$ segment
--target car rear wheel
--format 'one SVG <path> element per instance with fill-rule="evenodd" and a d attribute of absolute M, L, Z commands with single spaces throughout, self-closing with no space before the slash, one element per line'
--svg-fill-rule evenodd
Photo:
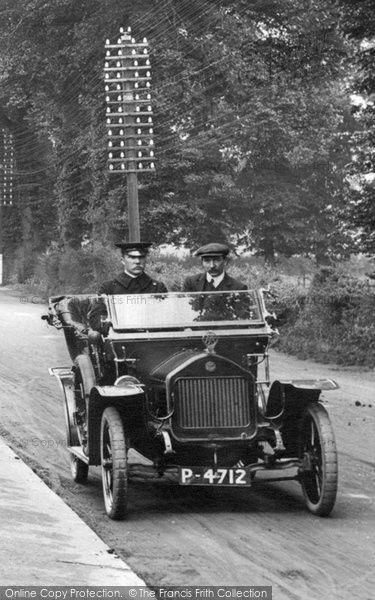
<path fill-rule="evenodd" d="M 72 477 L 75 482 L 80 483 L 85 483 L 87 480 L 89 468 L 89 465 L 85 462 L 81 460 L 72 453 L 70 456 L 70 465 Z"/>
<path fill-rule="evenodd" d="M 318 516 L 328 516 L 335 503 L 337 492 L 338 471 L 337 452 L 333 429 L 327 412 L 321 404 L 313 404 L 306 407 L 302 418 L 299 437 L 299 457 L 302 462 L 302 466 L 299 473 L 306 505 L 310 512 Z"/>
<path fill-rule="evenodd" d="M 125 434 L 121 418 L 115 407 L 108 407 L 103 412 L 101 424 L 101 460 L 103 492 L 106 514 L 113 519 L 121 519 L 125 518 L 127 511 L 128 477 L 127 468 L 127 451 Z"/>

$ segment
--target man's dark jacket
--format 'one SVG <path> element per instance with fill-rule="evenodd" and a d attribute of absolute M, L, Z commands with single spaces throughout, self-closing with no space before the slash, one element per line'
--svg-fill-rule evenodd
<path fill-rule="evenodd" d="M 184 282 L 183 287 L 183 292 L 202 292 L 211 290 L 206 278 L 206 273 L 200 273 L 200 274 L 192 276 L 187 277 Z M 220 283 L 213 291 L 225 291 L 246 290 L 247 286 L 238 280 L 234 279 L 226 273 L 225 274 L 223 279 Z"/>
<path fill-rule="evenodd" d="M 154 280 L 145 273 L 135 278 L 128 276 L 124 271 L 111 280 L 105 282 L 99 287 L 98 294 L 115 295 L 148 294 L 167 293 L 167 289 L 164 283 Z M 104 300 L 99 298 L 96 302 L 93 300 L 93 305 L 89 313 L 89 321 L 90 325 L 94 330 L 106 333 L 105 329 L 106 325 L 102 325 L 101 318 L 107 315 L 106 306 L 105 308 Z"/>
<path fill-rule="evenodd" d="M 137 294 L 160 293 L 167 293 L 167 289 L 163 283 L 152 279 L 145 273 L 135 278 L 130 277 L 124 271 L 113 279 L 105 282 L 101 285 L 98 291 L 99 294 L 115 295 L 122 294 Z"/>

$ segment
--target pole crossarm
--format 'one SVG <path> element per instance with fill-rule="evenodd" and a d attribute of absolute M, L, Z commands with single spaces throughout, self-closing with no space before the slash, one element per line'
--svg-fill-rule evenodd
<path fill-rule="evenodd" d="M 12 206 L 14 198 L 13 181 L 15 168 L 14 153 L 14 147 L 13 134 L 3 127 L 0 130 L 0 206 Z"/>
<path fill-rule="evenodd" d="M 119 173 L 151 172 L 155 170 L 153 115 L 151 103 L 151 69 L 149 55 L 148 43 L 145 37 L 141 43 L 137 43 L 132 37 L 130 27 L 125 34 L 124 28 L 120 28 L 120 36 L 114 45 L 108 39 L 105 44 L 106 54 L 104 70 L 106 101 L 106 121 L 108 140 L 108 164 L 110 172 Z"/>

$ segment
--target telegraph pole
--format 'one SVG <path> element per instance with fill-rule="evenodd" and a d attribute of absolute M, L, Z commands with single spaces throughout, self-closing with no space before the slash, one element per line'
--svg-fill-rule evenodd
<path fill-rule="evenodd" d="M 120 27 L 120 36 L 115 45 L 106 40 L 105 81 L 106 103 L 106 121 L 108 137 L 108 165 L 111 173 L 126 173 L 127 183 L 128 230 L 128 241 L 140 241 L 139 209 L 138 194 L 138 172 L 154 172 L 155 167 L 152 112 L 151 99 L 151 69 L 149 56 L 148 43 L 145 37 L 141 43 L 136 43 L 129 26 L 126 33 Z"/>
<path fill-rule="evenodd" d="M 14 153 L 13 136 L 8 129 L 2 127 L 0 131 L 1 136 L 0 137 L 0 285 L 3 285 L 3 254 L 4 238 L 3 233 L 4 229 L 3 216 L 5 207 L 13 205 L 13 184 L 14 162 Z"/>
<path fill-rule="evenodd" d="M 2 201 L 0 198 L 0 285 L 4 284 L 3 283 L 3 233 L 2 235 L 3 227 L 3 212 Z"/>

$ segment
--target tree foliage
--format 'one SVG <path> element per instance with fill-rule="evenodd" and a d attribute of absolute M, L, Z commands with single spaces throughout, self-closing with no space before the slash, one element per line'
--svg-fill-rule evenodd
<path fill-rule="evenodd" d="M 19 206 L 28 205 L 31 243 L 36 251 L 52 242 L 65 246 L 79 247 L 83 235 L 110 242 L 116 237 L 124 237 L 126 230 L 126 186 L 122 175 L 109 176 L 106 167 L 106 135 L 104 125 L 103 67 L 105 38 L 117 39 L 119 27 L 131 25 L 135 38 L 148 37 L 152 52 L 153 100 L 157 170 L 153 176 L 140 176 L 141 229 L 143 237 L 161 242 L 196 244 L 209 239 L 226 239 L 245 245 L 272 261 L 276 255 L 309 254 L 321 261 L 344 252 L 346 241 L 339 226 L 343 200 L 343 165 L 350 160 L 346 132 L 350 118 L 345 85 L 348 74 L 347 59 L 351 47 L 337 29 L 338 9 L 330 0 L 265 0 L 159 0 L 151 3 L 146 0 L 0 0 L 0 51 L 1 57 L 0 104 L 13 126 L 17 147 L 19 171 Z"/>
<path fill-rule="evenodd" d="M 347 201 L 344 206 L 343 215 L 346 220 L 348 229 L 356 233 L 355 239 L 357 250 L 374 253 L 375 249 L 375 101 L 375 4 L 370 0 L 357 0 L 353 3 L 349 0 L 338 0 L 338 4 L 341 10 L 340 19 L 340 26 L 343 33 L 353 42 L 353 53 L 352 60 L 356 67 L 356 71 L 352 78 L 351 89 L 354 94 L 353 103 L 353 112 L 355 116 L 357 127 L 351 138 L 352 158 L 347 169 Z"/>

